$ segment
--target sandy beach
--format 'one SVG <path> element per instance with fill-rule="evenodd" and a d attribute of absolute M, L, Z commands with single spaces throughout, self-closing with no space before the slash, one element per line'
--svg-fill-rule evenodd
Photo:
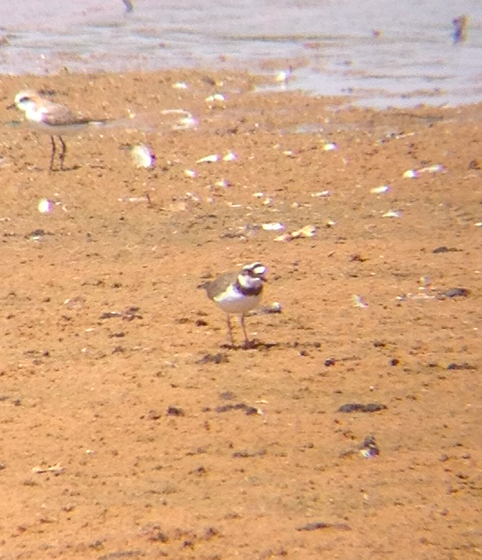
<path fill-rule="evenodd" d="M 376 110 L 351 107 L 343 98 L 308 97 L 300 93 L 259 93 L 260 78 L 244 74 L 188 70 L 147 73 L 0 77 L 2 211 L 0 413 L 1 559 L 68 559 L 163 558 L 213 560 L 286 558 L 393 559 L 479 559 L 482 549 L 481 334 L 482 137 L 479 106 Z M 246 318 L 247 331 L 254 340 L 252 349 L 226 346 L 226 317 L 198 286 L 208 279 L 258 260 L 269 268 L 261 311 Z M 66 172 L 49 172 L 50 139 L 27 128 L 20 112 L 8 108 L 19 89 L 34 88 L 90 118 L 111 119 L 110 124 L 67 139 Z M 157 157 L 154 168 L 136 167 L 130 147 L 148 145 Z M 236 340 L 243 340 L 238 324 L 233 321 Z"/>

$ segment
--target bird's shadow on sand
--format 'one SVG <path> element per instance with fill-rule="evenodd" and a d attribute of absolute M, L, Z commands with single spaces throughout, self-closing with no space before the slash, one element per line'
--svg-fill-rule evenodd
<path fill-rule="evenodd" d="M 263 342 L 257 339 L 254 339 L 242 344 L 237 344 L 225 343 L 221 344 L 221 348 L 228 350 L 236 351 L 241 350 L 268 350 L 275 347 L 279 346 L 279 343 L 271 343 Z"/>

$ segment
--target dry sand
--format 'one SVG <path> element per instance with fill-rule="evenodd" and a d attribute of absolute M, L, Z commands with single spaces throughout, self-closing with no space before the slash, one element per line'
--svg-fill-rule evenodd
<path fill-rule="evenodd" d="M 184 71 L 141 74 L 0 77 L 1 160 L 1 324 L 0 411 L 1 559 L 91 558 L 260 559 L 270 558 L 329 559 L 479 559 L 482 553 L 481 316 L 482 133 L 479 106 L 378 111 L 350 108 L 344 99 L 309 98 L 299 94 L 254 92 L 256 77 Z M 248 316 L 247 329 L 256 342 L 253 349 L 226 348 L 225 316 L 197 285 L 219 273 L 256 260 L 270 267 L 263 304 L 280 303 L 282 313 Z M 11 123 L 23 116 L 7 109 L 17 91 L 26 87 L 51 91 L 53 98 L 89 116 L 116 119 L 108 128 L 68 138 L 67 172 L 49 172 L 50 139 Z M 128 146 L 146 142 L 158 156 L 154 170 L 134 167 Z M 196 129 L 172 131 L 177 114 L 162 114 L 163 109 L 189 110 L 200 122 Z M 276 242 L 278 236 L 309 225 L 316 227 L 316 236 Z M 206 155 L 235 153 L 234 161 L 196 163 Z M 54 202 L 51 213 L 37 211 L 42 197 Z M 438 165 L 414 178 L 403 178 L 404 172 Z M 264 230 L 262 224 L 282 223 L 284 231 Z M 206 98 L 218 92 L 227 98 L 209 103 Z M 172 88 L 176 82 L 186 82 L 188 89 Z M 370 192 L 386 184 L 388 192 Z M 376 443 L 363 449 L 367 437 Z"/>

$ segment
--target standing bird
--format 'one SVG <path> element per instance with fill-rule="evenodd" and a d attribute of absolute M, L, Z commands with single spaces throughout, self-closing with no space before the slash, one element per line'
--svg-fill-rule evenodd
<path fill-rule="evenodd" d="M 268 269 L 258 261 L 244 266 L 239 271 L 229 272 L 222 274 L 212 281 L 202 285 L 206 290 L 208 297 L 216 303 L 227 315 L 227 326 L 231 344 L 234 348 L 234 341 L 231 327 L 230 314 L 238 314 L 240 318 L 240 323 L 244 336 L 244 347 L 247 348 L 250 346 L 245 327 L 244 321 L 246 313 L 254 308 L 259 304 L 263 288 L 263 284 L 266 280 L 265 275 Z"/>
<path fill-rule="evenodd" d="M 54 103 L 37 92 L 32 90 L 24 90 L 16 94 L 14 105 L 19 109 L 24 112 L 26 119 L 31 126 L 36 130 L 50 135 L 52 148 L 49 171 L 54 171 L 54 161 L 57 148 L 54 137 L 58 137 L 61 146 L 61 150 L 59 154 L 59 166 L 60 170 L 64 170 L 64 162 L 67 150 L 67 148 L 62 136 L 77 134 L 90 126 L 101 126 L 105 124 L 105 120 L 90 120 L 74 113 L 66 106 L 62 104 Z"/>
<path fill-rule="evenodd" d="M 453 34 L 453 40 L 454 44 L 468 40 L 467 39 L 467 33 L 469 25 L 469 16 L 465 15 L 462 15 L 452 20 L 452 23 L 454 27 Z"/>

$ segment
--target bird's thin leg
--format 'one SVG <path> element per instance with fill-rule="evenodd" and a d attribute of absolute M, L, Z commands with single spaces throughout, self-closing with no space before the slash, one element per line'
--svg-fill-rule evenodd
<path fill-rule="evenodd" d="M 244 321 L 246 315 L 242 314 L 240 316 L 240 323 L 244 336 L 244 344 L 245 348 L 248 348 L 250 344 L 250 342 L 248 339 Z"/>
<path fill-rule="evenodd" d="M 67 152 L 67 148 L 65 143 L 62 137 L 60 136 L 58 136 L 59 139 L 61 143 L 62 149 L 61 153 L 59 154 L 60 168 L 62 170 L 64 170 L 64 160 Z"/>
<path fill-rule="evenodd" d="M 229 313 L 228 315 L 227 313 L 227 325 L 230 342 L 232 347 L 234 347 L 234 341 L 231 324 L 230 317 Z"/>
<path fill-rule="evenodd" d="M 50 136 L 52 149 L 51 151 L 50 168 L 49 166 L 50 171 L 53 171 L 54 160 L 56 152 L 56 146 L 54 136 Z"/>

